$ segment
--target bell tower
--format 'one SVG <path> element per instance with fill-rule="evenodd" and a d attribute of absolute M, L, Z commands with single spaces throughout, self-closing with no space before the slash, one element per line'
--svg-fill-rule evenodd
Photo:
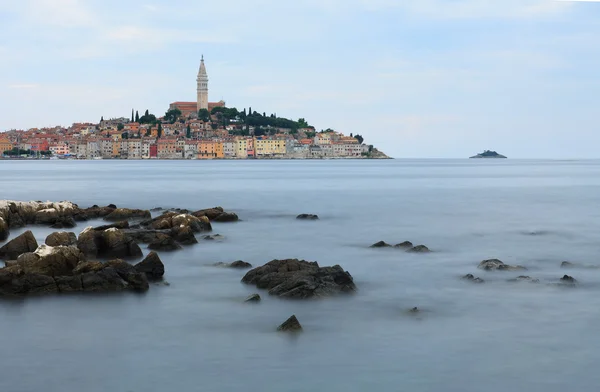
<path fill-rule="evenodd" d="M 203 56 L 202 56 L 199 70 L 197 78 L 197 110 L 204 109 L 208 109 L 208 78 L 204 61 Z"/>

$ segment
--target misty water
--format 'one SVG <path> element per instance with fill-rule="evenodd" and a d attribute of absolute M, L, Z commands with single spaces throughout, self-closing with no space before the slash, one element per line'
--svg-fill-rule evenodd
<path fill-rule="evenodd" d="M 0 199 L 72 201 L 83 207 L 108 204 L 147 209 L 154 207 L 200 209 L 219 205 L 238 214 L 242 222 L 213 224 L 214 232 L 225 236 L 224 242 L 204 241 L 174 253 L 160 253 L 170 286 L 152 285 L 147 294 L 121 293 L 110 295 L 62 295 L 16 299 L 0 298 L 1 391 L 367 391 L 537 391 L 594 390 L 600 383 L 597 364 L 600 360 L 600 269 L 560 269 L 562 260 L 600 266 L 600 161 L 395 160 L 391 161 L 92 161 L 0 162 Z M 257 266 L 277 258 L 299 258 L 342 267 L 351 273 L 359 290 L 354 295 L 311 301 L 280 300 L 240 281 L 245 271 L 212 267 L 212 263 L 244 260 Z M 477 269 L 479 261 L 491 258 L 528 267 L 525 274 L 541 280 L 539 284 L 507 282 L 524 272 L 488 272 Z M 380 240 L 395 244 L 407 240 L 430 247 L 432 254 L 409 254 L 397 249 L 369 249 L 369 245 Z M 293 313 L 303 325 L 304 333 L 291 336 L 274 330 Z M 555 285 L 566 272 L 580 281 L 577 287 Z M 485 279 L 486 284 L 475 284 L 459 279 L 468 272 Z M 318 213 L 320 221 L 296 221 L 298 213 Z M 246 296 L 257 291 L 264 300 L 258 304 L 243 303 Z M 32 227 L 40 244 L 52 229 Z M 416 306 L 423 310 L 416 315 L 406 311 Z M 88 224 L 82 223 L 72 231 L 78 233 Z M 12 230 L 11 238 L 23 231 Z"/>

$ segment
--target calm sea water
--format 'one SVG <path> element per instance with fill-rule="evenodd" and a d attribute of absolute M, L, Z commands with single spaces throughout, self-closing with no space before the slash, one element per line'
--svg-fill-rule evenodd
<path fill-rule="evenodd" d="M 396 160 L 392 161 L 287 161 L 161 162 L 95 161 L 0 162 L 0 198 L 23 200 L 71 200 L 82 206 L 112 204 L 135 208 L 174 207 L 197 209 L 220 205 L 241 215 L 242 223 L 214 225 L 214 231 L 225 236 L 224 242 L 204 242 L 179 252 L 161 254 L 170 286 L 154 286 L 145 294 L 62 296 L 0 301 L 1 391 L 338 391 L 592 391 L 599 386 L 600 270 L 568 270 L 582 284 L 569 289 L 549 284 L 507 283 L 517 273 L 480 271 L 476 267 L 482 259 L 495 258 L 529 267 L 527 274 L 550 284 L 567 272 L 560 269 L 561 260 L 600 265 L 600 161 L 540 161 Z M 213 262 L 243 260 L 259 266 L 275 258 L 301 258 L 327 265 L 340 264 L 353 275 L 359 290 L 354 296 L 307 302 L 277 300 L 262 292 L 263 301 L 256 305 L 243 304 L 243 299 L 258 289 L 239 283 L 244 272 L 212 267 Z M 435 252 L 429 255 L 411 255 L 400 251 L 368 249 L 369 245 L 381 239 L 394 244 L 406 240 L 429 246 Z M 274 332 L 276 326 L 295 313 L 306 331 L 294 337 Z M 322 219 L 313 223 L 294 220 L 298 213 L 317 213 Z M 469 272 L 487 281 L 480 286 L 459 280 Z M 40 243 L 51 230 L 43 228 L 34 230 Z M 419 316 L 405 313 L 415 305 L 424 310 Z"/>

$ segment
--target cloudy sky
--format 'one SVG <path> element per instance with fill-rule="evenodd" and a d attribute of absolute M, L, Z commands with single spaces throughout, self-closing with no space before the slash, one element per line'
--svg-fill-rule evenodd
<path fill-rule="evenodd" d="M 130 115 L 132 108 L 163 114 L 173 100 L 195 100 L 195 79 L 201 54 L 205 56 L 210 82 L 210 100 L 226 99 L 228 105 L 295 118 L 304 117 L 318 129 L 328 128 L 362 134 L 367 142 L 396 157 L 464 157 L 489 148 L 513 157 L 600 158 L 600 3 L 589 1 L 570 2 L 547 0 L 208 0 L 0 0 L 0 130 L 59 125 Z"/>

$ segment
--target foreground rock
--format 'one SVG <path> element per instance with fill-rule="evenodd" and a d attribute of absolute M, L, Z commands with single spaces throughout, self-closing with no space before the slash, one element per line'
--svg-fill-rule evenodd
<path fill-rule="evenodd" d="M 302 327 L 295 315 L 292 315 L 290 318 L 280 325 L 277 329 L 278 331 L 289 332 L 297 332 L 302 331 Z"/>
<path fill-rule="evenodd" d="M 72 217 L 76 212 L 80 211 L 79 207 L 75 204 L 70 202 L 41 202 L 37 201 L 25 202 L 5 200 L 0 200 L 0 217 L 5 221 L 9 228 L 16 228 L 23 227 L 29 224 L 38 224 L 51 225 L 66 217 Z"/>
<path fill-rule="evenodd" d="M 274 260 L 260 267 L 251 270 L 243 277 L 242 282 L 255 285 L 259 288 L 268 289 L 270 295 L 288 298 L 303 299 L 321 297 L 325 297 L 342 293 L 354 292 L 356 288 L 352 276 L 338 265 L 331 267 L 320 267 L 317 262 L 311 262 L 294 259 L 287 260 Z"/>
<path fill-rule="evenodd" d="M 8 225 L 6 221 L 1 217 L 0 218 L 0 241 L 4 241 L 5 240 L 9 237 L 10 233 Z"/>
<path fill-rule="evenodd" d="M 212 231 L 212 227 L 208 218 L 204 216 L 197 217 L 189 214 L 182 214 L 174 212 L 168 212 L 156 218 L 141 223 L 141 225 L 158 230 L 165 230 L 184 227 L 189 227 L 194 233 L 207 232 Z"/>
<path fill-rule="evenodd" d="M 112 221 L 120 221 L 132 219 L 136 218 L 143 219 L 147 219 L 151 218 L 151 213 L 147 210 L 134 209 L 124 208 L 117 208 L 104 217 L 105 220 Z"/>
<path fill-rule="evenodd" d="M 91 227 L 87 227 L 79 236 L 78 241 L 78 246 L 87 256 L 96 257 L 103 257 L 130 258 L 141 257 L 143 254 L 140 248 L 135 241 L 121 230 L 113 228 L 102 231 L 98 231 Z"/>
<path fill-rule="evenodd" d="M 61 231 L 63 232 L 55 232 L 47 236 L 45 240 L 45 244 L 52 247 L 61 246 L 66 246 L 77 245 L 77 236 L 72 232 L 67 232 Z"/>
<path fill-rule="evenodd" d="M 148 280 L 153 281 L 160 280 L 163 278 L 165 270 L 164 265 L 156 252 L 150 252 L 144 260 L 134 266 L 137 271 L 140 272 L 145 273 Z"/>
<path fill-rule="evenodd" d="M 76 227 L 76 223 L 72 216 L 68 216 L 58 217 L 50 227 L 52 228 L 59 229 L 68 228 L 72 228 Z"/>
<path fill-rule="evenodd" d="M 514 266 L 508 265 L 497 259 L 491 259 L 489 260 L 484 260 L 479 264 L 478 268 L 486 270 L 511 271 L 527 270 L 524 266 Z"/>
<path fill-rule="evenodd" d="M 22 255 L 15 264 L 8 267 L 0 268 L 0 296 L 80 292 L 104 292 L 128 290 L 146 291 L 149 287 L 145 273 L 138 272 L 133 266 L 121 260 L 113 260 L 106 263 L 81 261 L 83 254 L 75 247 L 50 247 L 43 245 L 35 252 Z"/>
<path fill-rule="evenodd" d="M 124 220 L 126 221 L 121 221 L 111 224 L 99 226 L 94 228 L 95 231 L 102 231 L 113 228 L 122 229 L 129 229 L 130 226 L 128 221 Z"/>
<path fill-rule="evenodd" d="M 520 282 L 539 283 L 540 281 L 540 280 L 536 278 L 533 278 L 529 276 L 519 276 L 516 278 L 510 279 L 507 281 L 512 282 Z"/>
<path fill-rule="evenodd" d="M 482 283 L 486 282 L 482 279 L 471 274 L 468 274 L 464 276 L 463 275 L 462 279 L 465 280 L 475 283 Z"/>
<path fill-rule="evenodd" d="M 34 251 L 38 248 L 38 244 L 32 232 L 27 230 L 26 232 L 18 236 L 10 241 L 0 248 L 0 259 L 5 259 L 12 260 L 17 259 L 18 256 L 25 253 Z"/>
<path fill-rule="evenodd" d="M 301 220 L 319 220 L 319 219 L 318 215 L 310 214 L 301 214 L 297 216 L 296 219 Z"/>
<path fill-rule="evenodd" d="M 172 251 L 182 249 L 181 245 L 178 244 L 173 238 L 168 235 L 164 234 L 157 234 L 154 240 L 149 243 L 148 248 L 152 250 L 161 251 Z"/>

